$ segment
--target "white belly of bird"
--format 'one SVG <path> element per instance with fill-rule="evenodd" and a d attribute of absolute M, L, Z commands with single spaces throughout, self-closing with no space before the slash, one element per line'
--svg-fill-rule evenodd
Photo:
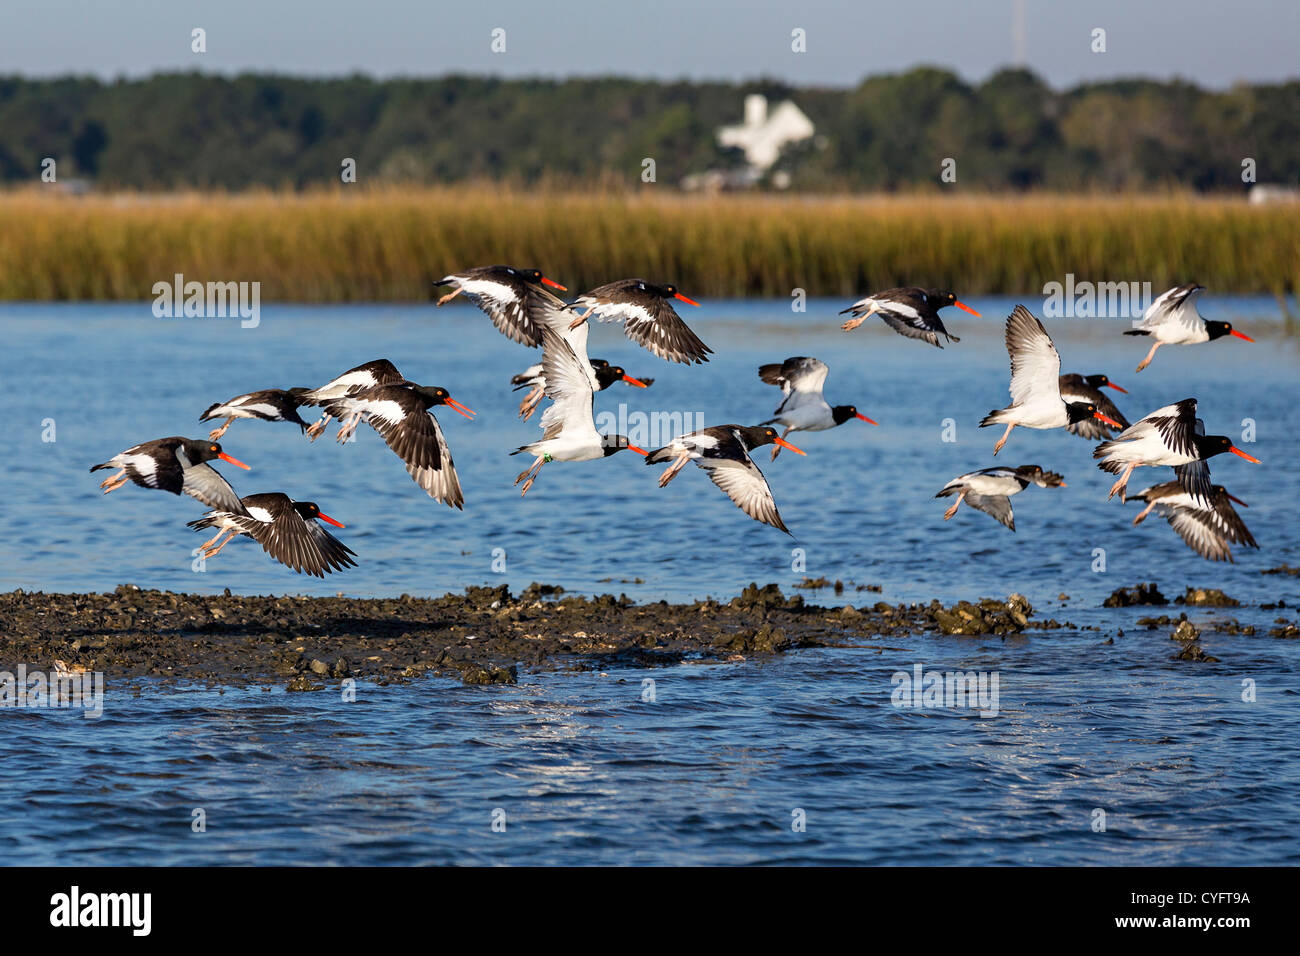
<path fill-rule="evenodd" d="M 1155 466 L 1174 466 L 1187 464 L 1198 459 L 1194 456 L 1190 456 L 1170 450 L 1156 434 L 1131 441 L 1119 443 L 1107 453 L 1106 459 L 1125 463 L 1139 461 L 1144 465 Z"/>
<path fill-rule="evenodd" d="M 1017 426 L 1038 429 L 1050 429 L 1063 427 L 1069 423 L 1069 418 L 1064 402 L 1055 399 L 1050 402 L 1027 404 L 1016 409 L 1014 420 Z"/>
<path fill-rule="evenodd" d="M 783 425 L 798 430 L 822 430 L 830 428 L 835 425 L 830 408 L 825 402 L 801 405 L 784 411 L 777 417 L 777 421 Z"/>
<path fill-rule="evenodd" d="M 1014 478 L 985 475 L 977 475 L 968 479 L 965 483 L 968 490 L 978 495 L 989 496 L 1008 496 L 1018 493 L 1023 490 L 1019 481 Z"/>
<path fill-rule="evenodd" d="M 600 441 L 578 440 L 566 438 L 563 434 L 555 438 L 535 443 L 528 448 L 536 455 L 549 455 L 554 461 L 586 461 L 604 457 L 604 450 Z"/>

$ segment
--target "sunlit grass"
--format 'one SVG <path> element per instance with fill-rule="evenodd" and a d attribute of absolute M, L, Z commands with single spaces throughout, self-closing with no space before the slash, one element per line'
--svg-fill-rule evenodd
<path fill-rule="evenodd" d="M 950 287 L 962 294 L 1029 293 L 1072 272 L 1079 281 L 1150 281 L 1155 289 L 1194 279 L 1219 292 L 1278 293 L 1300 288 L 1300 219 L 1295 208 L 1187 196 L 811 197 L 756 195 L 688 196 L 652 188 L 641 194 L 530 193 L 473 186 L 437 189 L 289 193 L 61 196 L 35 189 L 0 195 L 0 298 L 11 300 L 151 299 L 151 286 L 178 273 L 202 281 L 261 281 L 263 300 L 336 301 L 429 299 L 434 278 L 467 266 L 502 262 L 540 268 L 575 291 L 627 275 L 674 282 L 694 296 L 790 296 L 793 290 L 843 297 L 899 284 Z"/>

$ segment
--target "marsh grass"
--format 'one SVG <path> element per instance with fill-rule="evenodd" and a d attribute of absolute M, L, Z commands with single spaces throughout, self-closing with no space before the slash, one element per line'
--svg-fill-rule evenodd
<path fill-rule="evenodd" d="M 466 266 L 501 262 L 538 267 L 576 291 L 629 275 L 675 282 L 692 296 L 790 296 L 793 289 L 843 298 L 903 283 L 947 287 L 967 295 L 1032 293 L 1072 272 L 1079 281 L 1150 281 L 1156 289 L 1194 279 L 1219 292 L 1282 294 L 1300 288 L 1300 226 L 1295 208 L 1186 196 L 874 196 L 810 197 L 760 195 L 687 196 L 652 187 L 641 193 L 533 193 L 474 186 L 460 188 L 302 193 L 57 195 L 36 190 L 0 194 L 0 300 L 146 300 L 154 283 L 179 274 L 202 281 L 261 281 L 263 301 L 419 301 L 434 297 L 433 280 Z"/>

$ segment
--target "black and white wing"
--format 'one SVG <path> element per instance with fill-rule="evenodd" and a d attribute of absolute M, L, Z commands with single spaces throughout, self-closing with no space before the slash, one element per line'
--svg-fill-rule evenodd
<path fill-rule="evenodd" d="M 1011 374 L 1010 393 L 1014 405 L 1038 405 L 1060 400 L 1060 357 L 1042 323 L 1022 305 L 1017 305 L 1007 320 L 1005 335 L 1005 343 L 1010 359 Z"/>
<path fill-rule="evenodd" d="M 592 309 L 595 316 L 601 321 L 622 322 L 627 337 L 664 360 L 686 364 L 707 362 L 712 350 L 704 344 L 684 322 L 666 298 L 648 291 L 644 280 L 626 280 L 600 287 L 579 297 L 570 308 Z"/>
<path fill-rule="evenodd" d="M 600 439 L 594 424 L 593 405 L 597 382 L 590 362 L 586 356 L 587 323 L 563 332 L 550 325 L 544 326 L 542 333 L 543 354 L 542 371 L 545 382 L 545 396 L 553 402 L 544 412 L 540 422 L 544 440 L 556 437 L 562 433 L 578 441 L 587 439 L 598 444 Z"/>
<path fill-rule="evenodd" d="M 546 324 L 547 318 L 565 307 L 565 303 L 541 287 L 530 282 L 515 269 L 505 266 L 485 267 L 446 277 L 442 282 L 454 282 L 463 294 L 486 314 L 499 331 L 514 341 L 529 347 L 541 345 L 541 329 Z"/>
<path fill-rule="evenodd" d="M 807 404 L 824 404 L 823 389 L 829 370 L 827 365 L 818 359 L 810 357 L 790 357 L 782 365 L 772 364 L 760 366 L 759 378 L 767 384 L 779 386 L 785 398 L 776 411 L 778 415 Z"/>
<path fill-rule="evenodd" d="M 1166 506 L 1162 508 L 1171 527 L 1178 533 L 1189 547 L 1208 560 L 1233 562 L 1227 537 L 1207 519 L 1203 512 L 1197 509 L 1178 506 Z"/>
<path fill-rule="evenodd" d="M 296 571 L 322 577 L 329 572 L 355 566 L 354 552 L 319 525 L 317 521 L 304 518 L 292 506 L 292 501 L 286 496 L 278 494 L 248 496 L 245 502 L 247 514 L 231 519 L 241 532 L 255 539 L 272 558 Z"/>
<path fill-rule="evenodd" d="M 743 511 L 752 518 L 791 534 L 781 519 L 769 486 L 764 476 L 746 452 L 742 448 L 743 459 L 702 457 L 695 459 L 695 463 L 706 470 L 711 480 Z"/>
<path fill-rule="evenodd" d="M 1176 326 L 1184 333 L 1184 337 L 1194 336 L 1203 329 L 1204 321 L 1197 311 L 1197 300 L 1205 288 L 1195 283 L 1190 283 L 1169 289 L 1156 298 L 1147 309 L 1138 328 L 1143 330 L 1152 331 L 1164 325 Z"/>
<path fill-rule="evenodd" d="M 320 405 L 363 389 L 400 384 L 405 382 L 405 378 L 389 360 L 380 359 L 365 363 L 349 370 L 322 386 L 306 393 L 300 399 L 301 404 L 315 406 Z"/>
<path fill-rule="evenodd" d="M 237 513 L 243 510 L 240 498 L 229 483 L 208 463 L 204 462 L 183 468 L 180 490 L 213 509 Z"/>
<path fill-rule="evenodd" d="M 966 504 L 993 517 L 1014 532 L 1015 531 L 1014 516 L 1009 497 L 1001 495 L 983 495 L 967 492 L 963 499 Z"/>
<path fill-rule="evenodd" d="M 380 394 L 352 398 L 352 406 L 360 411 L 393 452 L 403 461 L 410 476 L 430 497 L 451 507 L 463 509 L 464 498 L 449 448 L 439 424 L 431 412 L 425 409 L 413 395 L 408 399 L 400 389 L 389 389 Z"/>

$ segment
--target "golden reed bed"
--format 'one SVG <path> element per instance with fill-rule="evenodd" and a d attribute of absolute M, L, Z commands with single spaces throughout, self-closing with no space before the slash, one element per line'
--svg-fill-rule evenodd
<path fill-rule="evenodd" d="M 845 298 L 901 283 L 950 287 L 964 294 L 1029 293 L 1072 272 L 1078 281 L 1151 281 L 1155 288 L 1195 279 L 1217 292 L 1294 293 L 1300 286 L 1300 208 L 1185 196 L 862 196 L 814 197 L 755 195 L 687 196 L 650 186 L 642 193 L 534 193 L 474 186 L 430 189 L 339 190 L 314 193 L 61 195 L 35 190 L 0 194 L 0 300 L 146 300 L 154 283 L 182 273 L 188 281 L 260 281 L 262 299 L 312 302 L 429 300 L 432 280 L 461 267 L 498 262 L 539 267 L 576 290 L 630 274 L 675 281 L 692 296 L 790 296 L 793 289 Z"/>

